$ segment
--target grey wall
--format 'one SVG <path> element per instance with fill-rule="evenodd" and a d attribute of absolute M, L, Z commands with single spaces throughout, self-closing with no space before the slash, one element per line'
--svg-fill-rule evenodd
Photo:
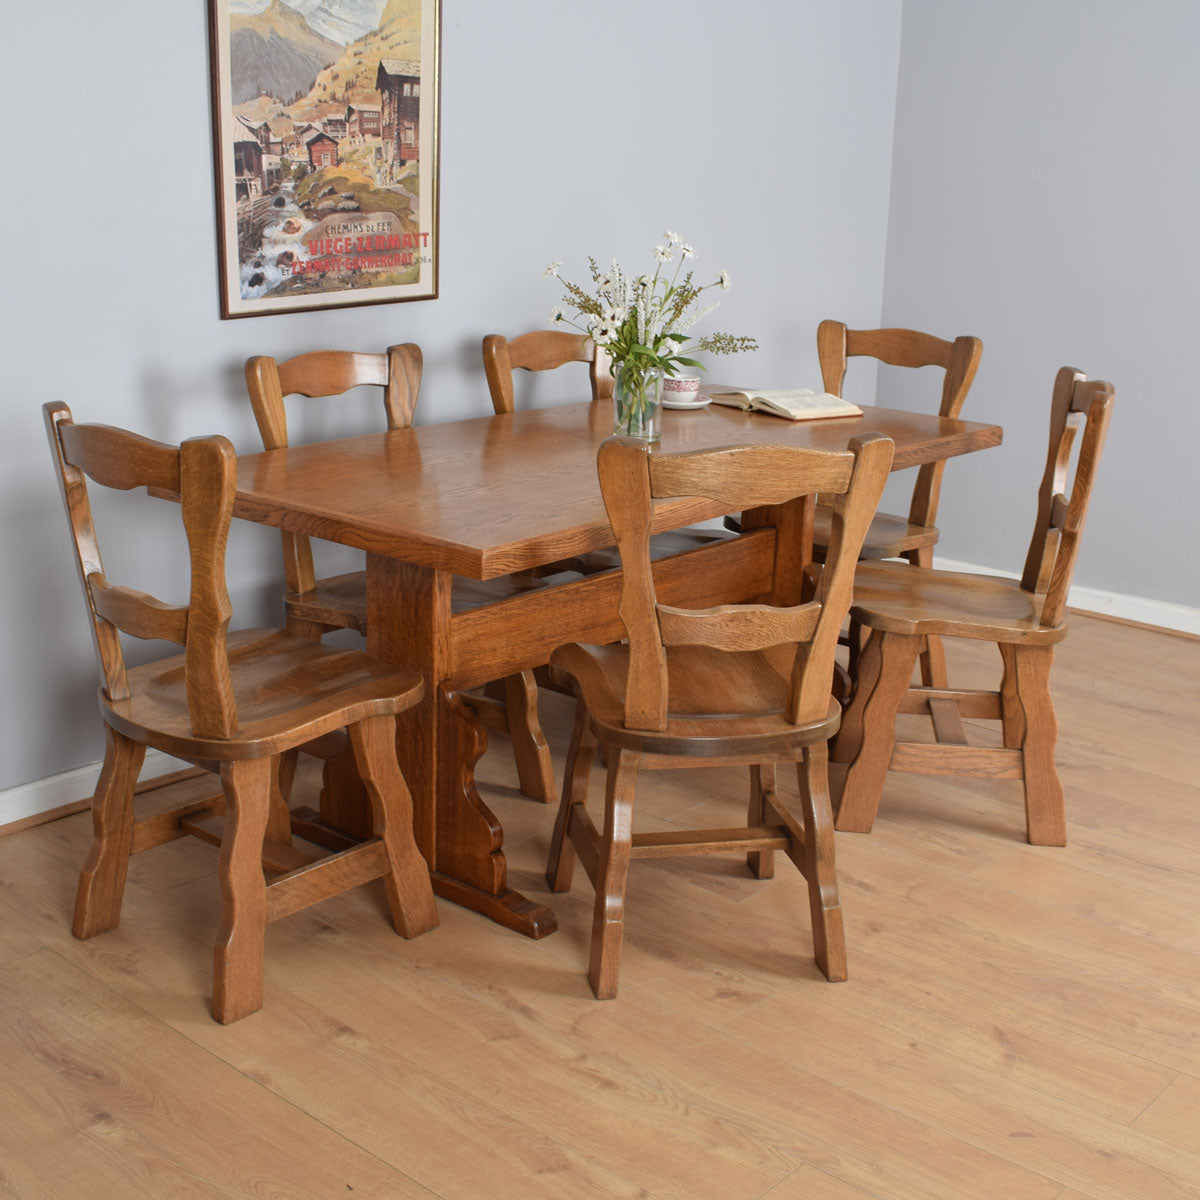
<path fill-rule="evenodd" d="M 1200 314 L 1197 221 L 1200 169 L 1198 144 L 1200 8 L 1193 0 L 1153 0 L 1135 5 L 1111 0 L 1006 0 L 1001 4 L 967 4 L 957 0 L 904 0 L 884 309 L 884 322 L 983 338 L 985 356 L 966 409 L 1005 424 L 1005 446 L 947 466 L 940 520 L 944 556 L 1020 571 L 1033 520 L 1034 490 L 1044 461 L 1050 387 L 1057 367 L 1069 364 L 1117 385 L 1117 403 L 1076 576 L 1077 582 L 1097 588 L 1193 606 L 1200 605 L 1195 452 L 1200 433 L 1193 355 Z M 881 377 L 881 389 L 903 398 L 905 384 Z M 873 320 L 869 306 L 846 320 Z"/>
<path fill-rule="evenodd" d="M 0 454 L 2 508 L 0 789 L 98 759 L 102 748 L 94 704 L 95 668 L 41 427 L 40 404 L 67 399 L 78 418 L 125 425 L 166 441 L 221 430 L 247 451 L 257 443 L 241 379 L 241 363 L 253 352 L 283 356 L 318 347 L 373 349 L 408 339 L 422 344 L 427 365 L 418 419 L 436 422 L 490 411 L 477 354 L 482 333 L 539 327 L 557 294 L 539 273 L 553 257 L 580 273 L 588 254 L 635 264 L 669 226 L 699 249 L 698 268 L 730 270 L 735 286 L 711 326 L 759 337 L 762 353 L 724 368 L 746 379 L 815 381 L 814 326 L 831 311 L 877 320 L 881 306 L 900 25 L 900 0 L 753 0 L 736 8 L 714 0 L 611 0 L 603 6 L 510 0 L 444 0 L 440 300 L 221 323 L 218 319 L 204 4 L 68 2 L 18 6 L 8 15 L 0 57 L 14 140 L 9 142 L 0 382 L 9 419 Z M 168 596 L 178 595 L 186 564 L 178 551 L 164 557 L 150 536 L 173 532 L 176 514 L 124 497 L 103 505 L 101 531 L 109 574 Z M 240 623 L 277 618 L 278 544 L 273 532 L 235 524 L 228 571 Z M 370 428 L 377 416 L 365 407 L 345 428 Z M 138 535 L 113 524 L 136 516 Z M 526 402 L 554 402 L 547 389 Z"/>

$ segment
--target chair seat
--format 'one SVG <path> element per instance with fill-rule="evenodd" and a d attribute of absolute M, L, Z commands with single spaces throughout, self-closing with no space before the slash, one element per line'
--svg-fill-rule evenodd
<path fill-rule="evenodd" d="M 935 545 L 939 537 L 937 526 L 924 526 L 910 523 L 905 517 L 879 512 L 872 519 L 859 556 L 863 560 L 894 558 L 905 552 Z M 819 504 L 815 509 L 813 540 L 815 558 L 822 559 L 824 550 L 829 544 L 831 535 L 832 509 Z"/>
<path fill-rule="evenodd" d="M 1031 645 L 1051 645 L 1065 638 L 1067 623 L 1047 627 L 1040 622 L 1045 596 L 1024 591 L 1018 579 L 927 569 L 905 563 L 863 563 L 856 569 L 851 619 L 866 626 L 889 633 L 948 636 Z"/>
<path fill-rule="evenodd" d="M 778 758 L 830 737 L 837 730 L 841 707 L 831 698 L 824 720 L 807 725 L 792 725 L 784 715 L 795 652 L 794 645 L 773 650 L 731 653 L 704 646 L 667 647 L 669 687 L 666 730 L 658 731 L 630 730 L 623 723 L 630 648 L 624 644 L 605 646 L 574 644 L 558 648 L 551 657 L 551 677 L 570 686 L 586 707 L 600 743 L 651 754 L 705 758 L 760 754 Z"/>
<path fill-rule="evenodd" d="M 284 602 L 289 618 L 316 622 L 336 628 L 349 628 L 365 635 L 367 624 L 366 572 L 358 571 L 318 580 L 315 588 L 304 593 L 285 593 Z M 557 575 L 534 576 L 527 573 L 482 581 L 455 576 L 452 595 L 452 609 L 456 613 L 578 578 L 578 573 L 564 571 Z"/>
<path fill-rule="evenodd" d="M 303 620 L 315 622 L 335 628 L 349 628 L 365 635 L 367 620 L 366 571 L 357 571 L 318 580 L 314 589 L 302 592 L 288 592 L 284 594 L 285 611 L 289 620 Z"/>
<path fill-rule="evenodd" d="M 716 529 L 685 528 L 652 535 L 650 543 L 650 559 L 654 561 L 684 553 L 729 538 L 729 533 Z M 613 546 L 590 552 L 571 561 L 571 565 L 586 576 L 617 568 L 621 565 L 617 548 Z"/>
<path fill-rule="evenodd" d="M 552 574 L 536 575 L 526 572 L 482 581 L 460 576 L 454 578 L 452 596 L 452 611 L 456 613 L 490 604 L 532 591 L 537 591 L 581 578 L 580 572 L 564 569 Z"/>
<path fill-rule="evenodd" d="M 911 524 L 906 518 L 884 513 L 877 513 L 872 520 L 860 553 L 860 559 L 873 560 L 897 557 L 905 552 L 935 545 L 940 537 L 937 527 Z M 832 509 L 818 504 L 814 512 L 813 555 L 815 561 L 823 561 L 831 536 Z M 742 530 L 740 515 L 731 515 L 724 519 L 725 528 L 736 533 Z"/>
<path fill-rule="evenodd" d="M 128 738 L 183 758 L 222 761 L 250 759 L 278 754 L 313 738 L 373 716 L 395 715 L 417 703 L 423 695 L 424 683 L 418 672 L 387 666 L 357 651 L 336 648 L 279 630 L 253 629 L 231 634 L 227 641 L 231 677 L 240 725 L 232 739 L 198 737 L 191 733 L 185 684 L 185 656 L 180 654 L 127 671 L 132 698 L 113 702 L 101 693 L 101 706 L 106 720 Z"/>

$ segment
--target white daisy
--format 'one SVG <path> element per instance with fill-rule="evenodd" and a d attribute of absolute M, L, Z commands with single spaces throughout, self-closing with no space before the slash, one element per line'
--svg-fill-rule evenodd
<path fill-rule="evenodd" d="M 611 341 L 615 334 L 615 328 L 608 322 L 602 320 L 595 323 L 590 330 L 590 334 L 594 342 L 598 345 L 604 345 Z"/>
<path fill-rule="evenodd" d="M 612 307 L 605 310 L 602 318 L 605 323 L 617 326 L 624 322 L 628 314 L 624 308 L 618 307 Z"/>
<path fill-rule="evenodd" d="M 731 280 L 728 272 L 724 270 L 720 270 L 717 274 L 717 282 L 723 290 L 728 291 L 731 287 Z"/>
<path fill-rule="evenodd" d="M 669 246 L 660 245 L 655 247 L 655 258 L 658 263 L 671 263 L 673 255 Z"/>
<path fill-rule="evenodd" d="M 689 244 L 685 243 L 681 243 L 680 248 L 680 253 L 684 259 L 691 259 L 695 257 L 695 249 Z"/>
<path fill-rule="evenodd" d="M 550 324 L 559 323 L 565 320 L 565 312 L 560 306 L 553 306 L 550 311 L 549 316 Z"/>
<path fill-rule="evenodd" d="M 676 232 L 670 230 L 666 230 L 663 235 L 667 240 L 670 245 L 674 245 L 679 244 L 682 240 Z"/>
<path fill-rule="evenodd" d="M 563 264 L 563 260 L 555 260 L 546 267 L 543 273 L 543 277 L 552 276 L 557 277 L 560 269 Z"/>

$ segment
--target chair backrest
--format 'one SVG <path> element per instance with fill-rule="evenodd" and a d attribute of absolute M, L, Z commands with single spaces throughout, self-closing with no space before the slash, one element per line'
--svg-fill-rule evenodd
<path fill-rule="evenodd" d="M 667 726 L 667 645 L 705 645 L 730 653 L 795 643 L 796 655 L 786 713 L 792 723 L 808 723 L 825 717 L 831 689 L 838 635 L 850 604 L 856 559 L 890 471 L 895 445 L 878 433 L 853 439 L 845 452 L 778 446 L 739 446 L 674 454 L 652 453 L 644 442 L 620 437 L 609 438 L 599 447 L 598 468 L 602 493 L 621 558 L 623 573 L 620 613 L 628 638 L 630 661 L 625 702 L 625 724 L 630 729 L 661 730 Z M 648 546 L 654 499 L 681 496 L 701 496 L 720 501 L 731 511 L 780 504 L 817 491 L 830 498 L 833 509 L 830 545 L 814 598 L 793 608 L 747 603 L 694 611 L 661 605 L 656 600 Z"/>
<path fill-rule="evenodd" d="M 388 430 L 410 428 L 416 406 L 423 369 L 422 351 L 415 343 L 391 346 L 383 355 L 342 351 L 315 351 L 299 355 L 280 363 L 268 355 L 249 358 L 244 366 L 247 388 L 265 450 L 285 448 L 289 445 L 284 398 L 291 396 L 332 398 L 360 385 L 381 386 Z M 288 592 L 306 593 L 316 585 L 310 538 L 304 535 L 282 531 L 284 570 Z"/>
<path fill-rule="evenodd" d="M 952 342 L 921 332 L 903 329 L 850 330 L 841 322 L 826 320 L 819 325 L 817 338 L 819 358 L 825 390 L 841 397 L 848 359 L 856 356 L 871 357 L 890 365 L 913 368 L 935 366 L 944 368 L 944 376 L 939 416 L 957 419 L 976 374 L 982 354 L 982 342 L 976 337 L 959 336 Z M 919 467 L 908 519 L 912 524 L 927 526 L 935 524 L 945 459 Z"/>
<path fill-rule="evenodd" d="M 1065 366 L 1057 373 L 1052 398 L 1048 456 L 1038 495 L 1038 511 L 1021 581 L 1022 588 L 1036 595 L 1043 594 L 1042 625 L 1057 626 L 1062 621 L 1098 463 L 1103 449 L 1115 393 L 1111 383 L 1087 379 L 1086 374 Z M 1075 467 L 1069 499 L 1065 494 L 1073 456 Z M 1072 451 L 1078 430 L 1083 429 L 1074 457 Z"/>
<path fill-rule="evenodd" d="M 513 370 L 542 371 L 555 369 L 569 362 L 589 362 L 592 400 L 612 400 L 614 383 L 608 357 L 587 335 L 552 330 L 527 333 L 510 341 L 500 334 L 484 336 L 482 349 L 485 371 L 495 413 L 511 413 L 514 409 Z"/>
<path fill-rule="evenodd" d="M 230 739 L 237 731 L 238 717 L 230 677 L 226 638 L 231 610 L 225 579 L 224 559 L 236 487 L 236 456 L 231 443 L 223 436 L 193 438 L 175 448 L 108 425 L 76 425 L 66 404 L 55 402 L 43 406 L 48 435 L 71 531 L 105 693 L 113 702 L 130 698 L 130 692 L 119 632 L 144 639 L 162 639 L 184 646 L 188 716 L 195 736 Z M 179 495 L 190 555 L 191 579 L 188 606 L 170 605 L 135 589 L 110 584 L 104 574 L 88 494 L 87 480 L 122 491 L 146 487 Z"/>

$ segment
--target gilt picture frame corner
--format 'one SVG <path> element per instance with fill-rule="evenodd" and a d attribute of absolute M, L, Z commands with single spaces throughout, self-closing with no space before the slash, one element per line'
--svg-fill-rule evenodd
<path fill-rule="evenodd" d="M 439 270 L 438 221 L 439 206 L 440 0 L 208 0 L 216 215 L 221 319 L 437 298 Z"/>

